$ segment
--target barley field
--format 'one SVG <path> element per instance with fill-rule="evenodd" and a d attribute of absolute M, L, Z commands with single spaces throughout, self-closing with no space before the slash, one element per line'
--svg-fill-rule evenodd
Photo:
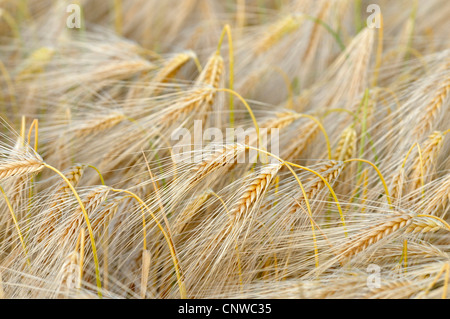
<path fill-rule="evenodd" d="M 163 0 L 0 0 L 0 298 L 130 298 L 134 299 L 221 298 L 381 298 L 450 299 L 450 71 L 450 2 L 446 0 Z"/>

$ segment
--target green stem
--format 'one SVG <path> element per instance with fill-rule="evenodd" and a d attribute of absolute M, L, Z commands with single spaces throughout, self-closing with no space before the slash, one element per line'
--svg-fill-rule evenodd
<path fill-rule="evenodd" d="M 311 16 L 305 15 L 305 17 L 324 27 L 334 38 L 342 51 L 346 50 L 345 49 L 345 46 L 342 41 L 338 33 L 334 31 L 331 27 L 322 20 L 319 18 Z"/>

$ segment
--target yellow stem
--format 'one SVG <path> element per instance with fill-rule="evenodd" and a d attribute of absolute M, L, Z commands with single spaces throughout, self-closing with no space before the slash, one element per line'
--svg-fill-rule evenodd
<path fill-rule="evenodd" d="M 289 165 L 305 170 L 309 171 L 317 176 L 322 180 L 329 190 L 334 199 L 340 215 L 341 221 L 342 221 L 346 236 L 348 235 L 346 229 L 345 219 L 338 199 L 333 189 L 326 179 L 321 175 L 315 171 L 305 167 L 286 161 L 275 155 L 267 151 L 255 148 L 248 145 L 245 145 L 246 148 L 257 150 L 275 158 L 288 167 L 291 171 L 298 182 L 301 188 L 302 188 L 301 183 L 294 171 L 292 169 L 291 170 Z M 305 192 L 303 195 L 307 204 L 308 207 L 309 205 L 308 200 L 305 194 Z M 307 211 L 312 215 L 310 209 Z"/>
<path fill-rule="evenodd" d="M 367 199 L 368 185 L 369 182 L 368 177 L 367 170 L 364 170 L 361 176 L 365 175 L 364 176 L 364 178 L 363 191 L 361 203 L 362 207 L 362 213 L 365 213 L 366 208 L 365 203 Z"/>
<path fill-rule="evenodd" d="M 300 180 L 295 172 L 292 168 L 291 165 L 295 167 L 303 169 L 311 172 L 320 177 L 325 184 L 328 188 L 334 199 L 338 208 L 343 225 L 346 238 L 348 235 L 346 229 L 345 221 L 343 213 L 338 200 L 334 191 L 327 181 L 318 173 L 305 167 L 292 163 L 283 160 L 277 156 L 269 152 L 246 145 L 247 148 L 257 150 L 275 158 L 278 160 L 289 169 L 294 177 L 297 181 L 302 191 L 303 196 L 310 216 L 312 219 L 312 211 L 306 193 L 302 184 Z M 313 234 L 314 245 L 316 264 L 317 268 L 319 263 L 318 258 L 318 252 L 314 224 L 311 220 L 311 226 Z"/>
<path fill-rule="evenodd" d="M 241 293 L 243 290 L 243 282 L 242 269 L 241 264 L 239 247 L 236 239 L 235 244 L 235 248 L 237 257 L 238 267 L 238 271 L 239 281 L 241 289 Z M 226 211 L 228 216 L 229 216 L 230 220 L 232 220 L 231 215 L 225 203 L 221 197 L 213 191 L 211 189 L 209 192 L 216 197 L 217 197 L 224 207 Z"/>
<path fill-rule="evenodd" d="M 172 238 L 173 238 L 168 219 L 167 218 L 165 212 L 164 205 L 163 207 L 161 196 L 159 192 L 159 188 L 157 186 L 153 175 L 151 170 L 146 156 L 144 151 L 142 150 L 143 155 L 145 160 L 148 171 L 152 182 L 155 193 L 157 195 L 158 201 L 159 206 L 163 216 L 163 218 L 167 228 L 167 232 L 171 242 L 173 242 Z"/>
<path fill-rule="evenodd" d="M 219 89 L 215 89 L 215 91 L 219 91 L 226 92 L 230 94 L 234 95 L 243 103 L 250 115 L 254 124 L 256 132 L 258 139 L 258 146 L 262 146 L 262 142 L 260 134 L 259 126 L 253 112 L 251 108 L 245 100 L 240 94 L 235 91 L 229 89 L 223 88 L 217 88 Z"/>
<path fill-rule="evenodd" d="M 307 197 L 306 192 L 300 180 L 295 172 L 290 165 L 286 162 L 282 163 L 289 169 L 297 181 L 301 189 L 303 197 L 304 197 L 307 208 L 310 218 L 311 227 L 313 234 L 314 249 L 315 257 L 315 267 L 317 268 L 319 267 L 318 250 L 317 242 L 314 223 L 312 220 L 312 211 Z"/>
<path fill-rule="evenodd" d="M 344 161 L 344 163 L 357 161 L 359 162 L 363 162 L 371 165 L 376 171 L 379 176 L 385 190 L 387 201 L 391 209 L 392 209 L 392 203 L 390 197 L 389 191 L 384 178 L 377 166 L 371 162 L 367 160 L 357 158 L 355 159 L 351 159 Z"/>
<path fill-rule="evenodd" d="M 449 269 L 449 264 L 447 263 L 445 263 L 438 273 L 436 277 L 435 277 L 433 281 L 427 288 L 424 293 L 424 297 L 426 297 L 427 296 L 429 292 L 437 282 L 442 274 L 443 274 L 443 272 Z M 443 287 L 446 289 L 447 289 L 447 286 Z M 446 293 L 446 290 L 445 291 Z M 443 295 L 444 297 L 444 294 Z"/>
<path fill-rule="evenodd" d="M 347 237 L 348 236 L 344 215 L 342 211 L 342 209 L 335 193 L 333 189 L 326 179 L 320 174 L 317 172 L 311 169 L 293 163 L 287 162 L 288 164 L 293 166 L 310 172 L 314 174 L 320 178 L 324 183 L 326 185 L 330 192 L 333 197 L 339 212 L 342 224 L 343 224 L 345 236 Z"/>
<path fill-rule="evenodd" d="M 380 26 L 378 30 L 378 38 L 377 51 L 375 68 L 373 81 L 372 86 L 377 86 L 379 71 L 381 64 L 381 59 L 383 48 L 383 18 L 381 12 L 380 12 L 379 16 Z"/>
<path fill-rule="evenodd" d="M 69 187 L 76 198 L 81 209 L 83 213 L 84 217 L 88 230 L 90 238 L 92 248 L 95 267 L 96 279 L 97 289 L 97 293 L 100 298 L 102 298 L 102 289 L 99 268 L 99 264 L 97 251 L 93 231 L 89 219 L 87 212 L 77 192 L 73 186 L 63 173 L 62 173 L 57 169 L 48 164 L 44 163 L 45 167 L 50 169 L 59 175 L 66 183 Z"/>
<path fill-rule="evenodd" d="M 105 186 L 104 178 L 103 177 L 101 173 L 95 166 L 91 165 L 86 165 L 89 167 L 95 170 L 98 174 L 100 179 L 103 186 Z"/>
<path fill-rule="evenodd" d="M 21 120 L 21 128 L 20 132 L 21 142 L 22 147 L 26 146 L 25 145 L 25 134 L 26 120 L 26 116 L 22 115 Z"/>
<path fill-rule="evenodd" d="M 79 280 L 80 284 L 79 288 L 81 288 L 81 284 L 83 276 L 83 272 L 84 256 L 85 238 L 85 232 L 83 227 L 80 232 L 81 240 L 80 249 L 79 256 L 80 254 L 79 265 L 79 272 L 80 270 L 79 276 Z"/>
<path fill-rule="evenodd" d="M 3 187 L 0 186 L 0 190 L 2 193 L 4 197 L 16 228 L 19 238 L 25 254 L 28 266 L 31 267 L 31 265 L 30 261 L 28 257 L 28 251 L 23 238 L 18 222 L 11 204 L 3 188 Z"/>
<path fill-rule="evenodd" d="M 186 293 L 183 280 L 182 281 L 182 276 L 180 272 L 178 260 L 173 245 L 173 243 L 164 229 L 156 217 L 151 211 L 147 205 L 135 194 L 129 191 L 120 189 L 110 189 L 114 192 L 121 192 L 126 193 L 130 195 L 139 202 L 142 206 L 146 208 L 152 218 L 163 235 L 169 247 L 172 259 L 177 277 L 177 281 L 179 286 L 180 294 L 181 298 L 184 299 L 186 298 Z"/>
<path fill-rule="evenodd" d="M 404 269 L 405 273 L 407 272 L 407 241 L 405 238 L 404 242 L 403 253 Z"/>
<path fill-rule="evenodd" d="M 36 152 L 38 149 L 38 119 L 34 119 L 32 123 L 29 130 L 28 135 L 28 143 L 30 146 L 31 135 L 33 127 L 35 128 L 35 141 L 34 148 Z"/>
<path fill-rule="evenodd" d="M 349 201 L 348 204 L 352 204 L 354 199 L 356 196 L 360 187 L 363 183 L 364 182 L 367 174 L 367 170 L 364 170 L 361 175 L 358 179 L 355 187 L 354 190 L 353 190 Z M 345 212 L 345 214 L 351 209 L 350 205 L 349 205 Z"/>
<path fill-rule="evenodd" d="M 326 141 L 328 154 L 329 160 L 331 160 L 332 159 L 332 155 L 330 143 L 328 135 L 325 129 L 318 119 L 313 116 L 306 114 L 300 114 L 300 117 L 306 117 L 312 120 L 318 125 L 324 136 Z"/>
<path fill-rule="evenodd" d="M 115 25 L 116 33 L 120 35 L 122 35 L 123 31 L 123 25 L 122 10 L 123 12 L 122 0 L 114 0 L 114 5 L 115 21 Z"/>

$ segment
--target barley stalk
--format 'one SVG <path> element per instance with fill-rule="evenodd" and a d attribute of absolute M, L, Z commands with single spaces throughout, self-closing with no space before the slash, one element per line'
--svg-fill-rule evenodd
<path fill-rule="evenodd" d="M 143 250 L 142 255 L 142 265 L 141 284 L 141 288 L 140 295 L 142 299 L 146 299 L 145 298 L 147 294 L 147 287 L 149 274 L 151 258 L 150 251 L 146 250 Z"/>
<path fill-rule="evenodd" d="M 41 229 L 37 238 L 39 242 L 40 241 L 45 240 L 55 229 L 56 224 L 58 220 L 61 216 L 65 202 L 68 198 L 71 193 L 69 186 L 64 182 L 56 191 L 51 200 L 49 209 L 44 219 L 44 224 Z M 83 174 L 86 165 L 82 164 L 78 164 L 70 168 L 65 174 L 64 174 L 73 187 L 77 186 Z"/>
<path fill-rule="evenodd" d="M 424 181 L 431 172 L 431 170 L 437 158 L 439 152 L 443 143 L 444 135 L 440 132 L 437 131 L 432 133 L 427 139 L 424 143 L 421 153 L 422 155 L 422 161 L 423 167 L 421 166 L 421 162 L 419 158 L 416 159 L 413 165 L 412 171 L 410 176 L 413 181 L 412 185 L 410 187 L 410 191 L 416 190 L 421 187 L 422 180 L 421 182 L 422 170 Z"/>
<path fill-rule="evenodd" d="M 329 183 L 333 182 L 338 177 L 344 166 L 341 162 L 334 161 L 330 161 L 315 170 L 318 173 Z M 315 199 L 320 192 L 326 186 L 322 179 L 321 180 L 318 176 L 309 178 L 305 184 L 305 191 L 308 201 Z M 302 193 L 295 201 L 295 202 L 291 209 L 289 210 L 290 214 L 295 214 L 300 208 L 299 204 L 305 203 L 304 198 Z"/>
<path fill-rule="evenodd" d="M 19 206 L 24 194 L 25 189 L 26 191 L 28 179 L 25 175 L 21 175 L 23 176 L 20 176 L 15 179 L 10 187 L 7 187 L 11 190 L 9 195 L 8 196 L 10 199 L 11 203 L 13 207 L 19 207 Z"/>

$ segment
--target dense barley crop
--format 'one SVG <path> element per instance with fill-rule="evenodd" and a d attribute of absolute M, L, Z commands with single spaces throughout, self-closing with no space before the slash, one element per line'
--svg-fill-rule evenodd
<path fill-rule="evenodd" d="M 229 1 L 207 0 L 66 0 L 0 0 L 0 298 L 450 298 L 450 55 L 450 3 L 446 0 L 241 0 Z"/>

